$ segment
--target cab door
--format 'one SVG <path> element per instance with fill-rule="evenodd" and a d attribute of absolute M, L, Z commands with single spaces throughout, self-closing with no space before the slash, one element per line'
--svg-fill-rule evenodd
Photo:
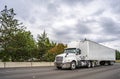
<path fill-rule="evenodd" d="M 80 49 L 76 49 L 76 58 L 78 63 L 76 64 L 79 66 L 80 66 L 81 54 L 81 50 Z"/>

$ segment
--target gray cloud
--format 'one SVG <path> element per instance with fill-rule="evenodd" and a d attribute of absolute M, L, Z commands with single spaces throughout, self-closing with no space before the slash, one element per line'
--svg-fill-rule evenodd
<path fill-rule="evenodd" d="M 50 3 L 50 5 L 49 3 L 47 7 L 48 11 L 49 12 L 55 16 L 56 14 L 57 16 L 57 7 L 59 6 L 52 3 Z"/>
<path fill-rule="evenodd" d="M 97 10 L 94 14 L 93 12 L 92 16 L 97 15 L 98 16 L 102 14 L 104 14 L 102 13 L 106 10 L 103 9 L 99 9 L 101 10 Z"/>
<path fill-rule="evenodd" d="M 119 32 L 120 34 L 120 23 L 115 22 L 112 18 L 102 17 L 100 23 L 101 27 L 103 27 L 103 32 L 107 34 L 114 35 L 120 35 Z"/>
<path fill-rule="evenodd" d="M 96 40 L 93 40 L 97 42 L 99 43 L 108 42 L 115 41 L 119 38 L 114 38 L 106 39 L 106 36 L 103 35 L 101 40 L 100 38 Z"/>
<path fill-rule="evenodd" d="M 120 0 L 106 0 L 108 5 L 109 5 L 109 10 L 110 8 L 111 12 L 116 13 L 120 13 Z"/>
<path fill-rule="evenodd" d="M 76 33 L 81 34 L 86 34 L 91 33 L 91 31 L 88 27 L 84 22 L 78 21 L 78 23 L 76 25 L 76 30 L 75 28 L 76 32 Z"/>
<path fill-rule="evenodd" d="M 71 6 L 73 6 L 77 4 L 84 5 L 86 5 L 93 1 L 94 0 L 61 0 L 62 3 L 65 3 Z"/>
<path fill-rule="evenodd" d="M 120 35 L 120 4 L 120 0 L 104 0 L 104 2 L 101 0 L 18 0 L 14 0 L 14 2 L 9 0 L 1 0 L 0 6 L 0 10 L 2 10 L 3 7 L 4 9 L 4 5 L 8 5 L 8 8 L 14 8 L 14 9 L 17 14 L 17 18 L 18 18 L 25 24 L 33 34 L 35 36 L 38 34 L 42 33 L 45 29 L 46 31 L 52 40 L 60 41 L 61 42 L 65 42 L 75 40 L 80 40 L 85 38 L 86 37 L 91 40 L 101 43 L 107 43 L 108 45 L 108 46 L 113 43 L 113 47 L 116 46 L 120 46 L 116 43 L 120 43 L 119 39 Z"/>
<path fill-rule="evenodd" d="M 53 28 L 52 29 L 56 36 L 58 35 L 59 36 L 66 36 L 72 33 L 73 30 L 70 28 L 65 27 L 67 26 L 62 26 L 62 27 L 57 29 Z M 57 26 L 56 25 L 56 27 L 57 27 Z M 62 29 L 62 30 L 61 31 L 61 29 Z"/>
<path fill-rule="evenodd" d="M 56 40 L 58 42 L 67 42 L 73 39 L 74 39 L 73 36 L 75 34 L 72 34 L 72 30 L 68 29 L 65 29 L 61 31 L 62 30 L 56 29 L 52 29 L 54 33 L 55 38 L 58 38 L 53 40 Z"/>

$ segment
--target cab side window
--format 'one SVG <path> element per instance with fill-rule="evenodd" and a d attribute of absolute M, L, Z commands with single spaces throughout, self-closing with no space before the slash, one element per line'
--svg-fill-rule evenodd
<path fill-rule="evenodd" d="M 81 54 L 81 50 L 79 49 L 77 49 L 77 54 Z"/>

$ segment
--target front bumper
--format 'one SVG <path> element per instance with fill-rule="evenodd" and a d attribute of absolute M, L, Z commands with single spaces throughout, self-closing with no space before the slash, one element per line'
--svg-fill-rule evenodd
<path fill-rule="evenodd" d="M 70 68 L 70 62 L 62 63 L 54 62 L 54 65 L 57 67 L 66 68 Z"/>

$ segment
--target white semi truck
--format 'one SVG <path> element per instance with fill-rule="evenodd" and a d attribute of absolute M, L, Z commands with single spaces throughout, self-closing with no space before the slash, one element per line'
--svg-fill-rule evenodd
<path fill-rule="evenodd" d="M 54 60 L 55 65 L 58 69 L 65 68 L 76 69 L 76 67 L 87 66 L 85 67 L 91 68 L 89 67 L 94 67 L 100 65 L 113 65 L 115 62 L 115 50 L 110 48 L 97 43 L 89 40 L 84 39 L 86 40 L 80 41 L 74 41 L 69 43 L 67 48 L 64 51 L 64 53 L 60 54 L 55 57 L 55 62 Z"/>

